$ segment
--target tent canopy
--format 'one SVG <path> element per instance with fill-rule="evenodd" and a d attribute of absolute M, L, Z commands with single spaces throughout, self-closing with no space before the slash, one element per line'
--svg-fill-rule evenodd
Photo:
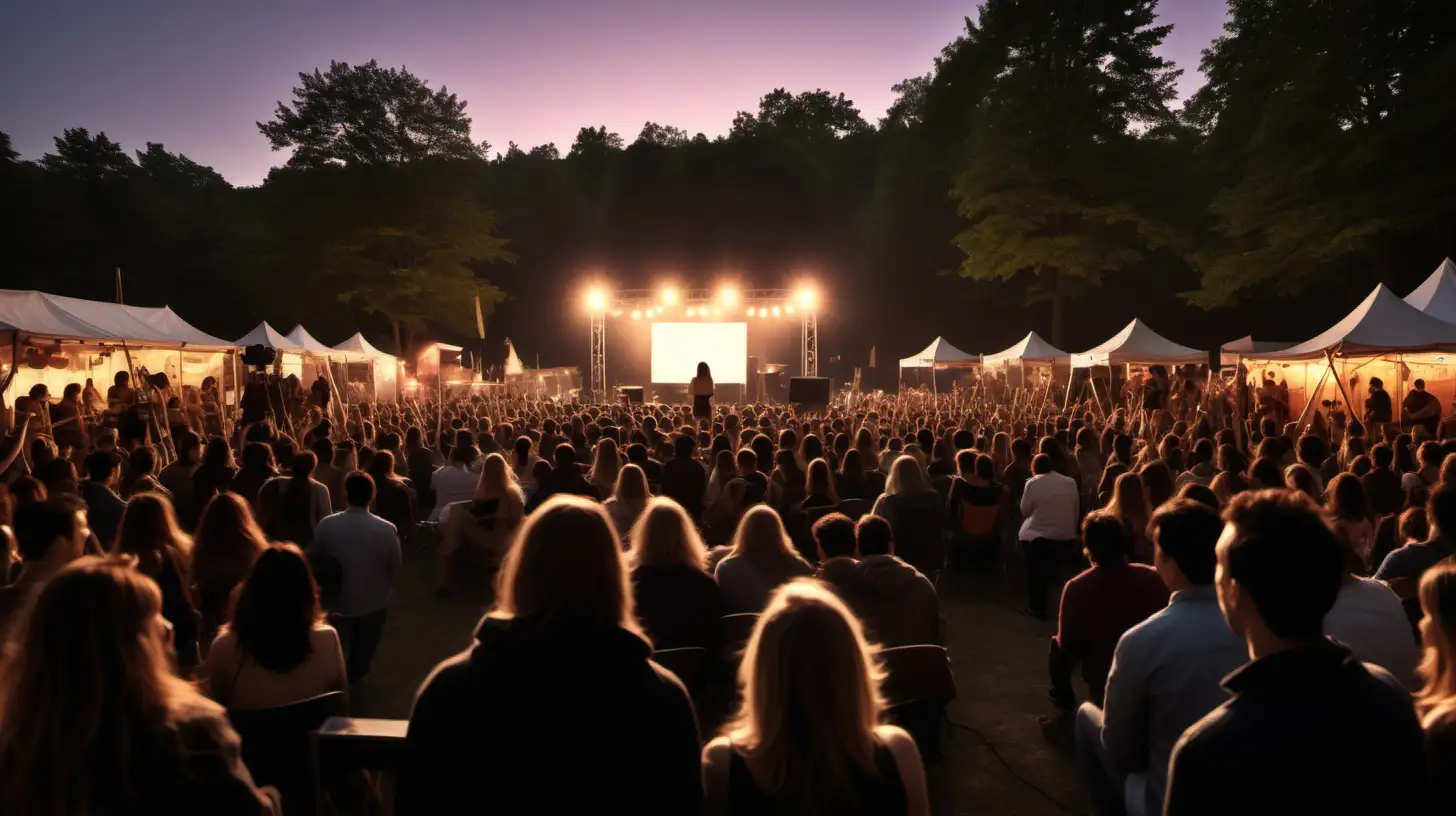
<path fill-rule="evenodd" d="M 334 350 L 315 338 L 299 323 L 291 331 L 285 338 L 298 348 L 312 353 L 328 354 Z"/>
<path fill-rule="evenodd" d="M 343 352 L 350 361 L 369 359 L 393 359 L 393 355 L 381 351 L 368 342 L 361 333 L 356 332 L 352 337 L 333 347 L 334 351 Z"/>
<path fill-rule="evenodd" d="M 1353 310 L 1331 328 L 1311 339 L 1279 352 L 1257 355 L 1261 359 L 1282 360 L 1321 357 L 1328 351 L 1337 349 L 1343 354 L 1378 354 L 1392 352 L 1456 349 L 1456 326 L 1433 317 L 1401 299 L 1381 283 Z"/>
<path fill-rule="evenodd" d="M 1007 363 L 1019 361 L 1048 362 L 1070 358 L 1070 354 L 1055 347 L 1046 341 L 1036 331 L 1031 331 L 1019 342 L 1000 352 L 983 356 L 982 361 L 987 364 L 998 363 Z"/>
<path fill-rule="evenodd" d="M 1220 348 L 1221 365 L 1236 365 L 1240 357 L 1258 355 L 1282 351 L 1295 344 L 1285 341 L 1272 341 L 1256 340 L 1250 335 L 1223 344 Z"/>
<path fill-rule="evenodd" d="M 1406 303 L 1426 314 L 1448 323 L 1456 324 L 1456 265 L 1449 256 L 1436 268 L 1430 276 L 1404 299 Z"/>
<path fill-rule="evenodd" d="M 1155 332 L 1139 319 L 1135 319 L 1105 343 L 1085 352 L 1072 355 L 1072 365 L 1076 368 L 1130 364 L 1168 364 L 1173 365 L 1207 363 L 1208 353 L 1174 343 Z"/>
<path fill-rule="evenodd" d="M 142 346 L 231 348 L 234 344 L 202 332 L 189 324 L 168 307 L 138 307 L 59 296 L 31 290 L 0 290 L 0 330 L 19 331 L 35 337 L 110 342 L 126 342 Z"/>
<path fill-rule="evenodd" d="M 263 321 L 249 333 L 236 341 L 236 345 L 245 347 L 255 345 L 260 345 L 280 351 L 298 352 L 303 350 L 274 329 L 267 321 Z"/>
<path fill-rule="evenodd" d="M 954 366 L 968 366 L 981 363 L 979 356 L 967 353 L 953 346 L 942 337 L 936 337 L 921 353 L 900 359 L 900 368 L 928 368 Z"/>

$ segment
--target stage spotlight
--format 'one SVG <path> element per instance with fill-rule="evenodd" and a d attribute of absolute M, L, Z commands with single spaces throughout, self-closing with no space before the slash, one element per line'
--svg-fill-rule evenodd
<path fill-rule="evenodd" d="M 588 289 L 585 296 L 585 300 L 588 310 L 593 314 L 603 313 L 607 310 L 608 304 L 608 296 L 606 292 L 599 287 L 593 287 Z"/>
<path fill-rule="evenodd" d="M 798 303 L 807 310 L 813 310 L 816 308 L 818 297 L 817 289 L 810 285 L 804 285 L 799 287 L 796 296 Z"/>
<path fill-rule="evenodd" d="M 630 314 L 631 319 L 635 320 L 639 320 L 641 318 L 642 314 L 640 310 L 634 310 Z"/>
<path fill-rule="evenodd" d="M 676 287 L 672 286 L 663 287 L 661 294 L 661 299 L 664 304 L 673 305 L 677 303 L 678 297 L 678 291 Z M 659 307 L 659 312 L 662 310 Z"/>
<path fill-rule="evenodd" d="M 780 316 L 781 312 L 780 307 L 774 306 L 771 311 L 773 316 L 776 317 Z"/>
<path fill-rule="evenodd" d="M 720 291 L 719 298 L 724 306 L 732 307 L 737 303 L 738 297 L 737 290 L 730 286 L 725 286 Z"/>

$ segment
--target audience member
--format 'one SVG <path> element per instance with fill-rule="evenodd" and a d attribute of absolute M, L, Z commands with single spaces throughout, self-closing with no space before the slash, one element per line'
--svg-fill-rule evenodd
<path fill-rule="evenodd" d="M 21 618 L 36 593 L 57 572 L 84 554 L 92 534 L 88 524 L 85 505 L 73 496 L 62 496 L 18 507 L 15 513 L 13 527 L 20 564 L 20 576 L 11 584 L 0 588 L 0 665 L 11 651 L 6 647 L 9 632 Z"/>
<path fill-rule="evenodd" d="M 199 611 L 202 618 L 201 645 L 206 646 L 211 643 L 217 630 L 227 621 L 233 592 L 247 576 L 257 558 L 268 546 L 267 540 L 241 496 L 234 493 L 221 493 L 204 508 L 192 544 L 192 573 Z"/>
<path fill-rule="evenodd" d="M 773 590 L 782 584 L 796 577 L 812 575 L 814 569 L 794 548 L 777 513 L 765 505 L 757 505 L 744 514 L 736 530 L 730 552 L 716 566 L 714 576 L 722 590 L 730 613 L 759 612 L 765 607 Z"/>
<path fill-rule="evenodd" d="M 1027 584 L 1028 614 L 1040 620 L 1047 620 L 1047 594 L 1057 563 L 1070 555 L 1071 547 L 1076 540 L 1081 501 L 1080 492 L 1074 480 L 1055 471 L 1050 457 L 1039 453 L 1032 463 L 1032 477 L 1025 482 L 1020 503 L 1020 511 L 1024 519 L 1018 534 L 1018 546 L 1024 558 Z"/>
<path fill-rule="evenodd" d="M 727 611 L 722 592 L 707 570 L 707 553 L 691 521 L 679 505 L 669 499 L 653 498 L 630 534 L 630 550 L 627 556 L 637 617 L 656 650 L 702 646 L 711 655 L 718 655 L 721 641 L 720 621 Z"/>
<path fill-rule="evenodd" d="M 169 500 L 160 494 L 141 494 L 127 503 L 111 554 L 135 557 L 138 570 L 156 582 L 161 592 L 163 617 L 172 626 L 172 639 L 179 670 L 186 676 L 200 663 L 199 620 L 194 598 L 191 571 L 192 540 L 182 530 Z"/>
<path fill-rule="evenodd" d="M 846 518 L 834 525 L 834 534 L 847 540 L 836 548 L 848 548 L 847 557 L 858 551 L 858 558 L 843 557 L 824 562 L 817 576 L 830 584 L 861 621 L 870 640 L 883 648 L 943 643 L 943 624 L 938 596 L 932 583 L 920 572 L 893 554 L 892 531 L 887 520 L 867 514 L 857 524 Z"/>
<path fill-rule="evenodd" d="M 368 673 L 383 632 L 395 577 L 402 564 L 401 544 L 394 525 L 369 511 L 375 496 L 374 480 L 366 474 L 356 471 L 345 477 L 344 488 L 348 509 L 321 520 L 309 550 L 309 555 L 339 565 L 339 590 L 328 606 L 330 623 L 337 631 L 347 663 L 349 682 L 356 683 Z"/>

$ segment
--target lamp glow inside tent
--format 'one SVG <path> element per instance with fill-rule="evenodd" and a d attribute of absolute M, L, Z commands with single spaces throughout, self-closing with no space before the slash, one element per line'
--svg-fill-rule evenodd
<path fill-rule="evenodd" d="M 1352 416 L 1362 416 L 1370 377 L 1380 377 L 1398 406 L 1414 379 L 1423 379 L 1428 389 L 1448 408 L 1456 391 L 1456 326 L 1425 313 L 1380 284 L 1357 306 L 1327 331 L 1282 351 L 1244 356 L 1244 361 L 1255 384 L 1268 372 L 1288 385 L 1291 416 L 1317 400 L 1338 400 L 1348 404 Z"/>
<path fill-rule="evenodd" d="M 345 379 L 348 384 L 367 384 L 372 388 L 374 401 L 395 402 L 398 395 L 398 359 L 394 356 L 381 351 L 368 342 L 360 333 L 356 332 L 352 337 L 333 347 L 335 360 L 342 360 L 349 368 Z M 367 383 L 354 377 L 356 366 L 364 367 L 368 373 Z"/>
<path fill-rule="evenodd" d="M 917 354 L 901 359 L 899 365 L 902 384 L 907 369 L 914 371 L 929 370 L 932 388 L 937 387 L 934 371 L 956 368 L 969 368 L 981 365 L 981 356 L 962 351 L 952 345 L 942 337 L 936 337 L 927 347 Z"/>
<path fill-rule="evenodd" d="M 62 393 L 66 385 L 92 379 L 98 389 L 105 391 L 118 372 L 145 368 L 150 374 L 166 374 L 171 385 L 179 394 L 182 386 L 200 386 L 205 377 L 215 377 L 222 389 L 229 356 L 237 345 L 207 334 L 188 323 L 168 307 L 142 307 L 86 300 L 34 291 L 0 289 L 0 383 L 8 380 L 7 393 L 21 394 L 42 383 L 56 396 Z"/>

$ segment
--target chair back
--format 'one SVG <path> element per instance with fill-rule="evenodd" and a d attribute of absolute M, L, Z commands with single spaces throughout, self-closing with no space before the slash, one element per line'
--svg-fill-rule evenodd
<path fill-rule="evenodd" d="M 969 538 L 978 538 L 996 535 L 1001 506 L 997 504 L 989 505 L 978 505 L 965 501 L 961 501 L 958 515 L 961 534 Z"/>
<path fill-rule="evenodd" d="M 336 691 L 281 706 L 261 709 L 228 709 L 228 718 L 240 738 L 242 758 L 258 785 L 271 785 L 279 789 L 286 804 L 301 808 L 312 802 L 312 786 L 313 768 L 310 734 L 320 728 L 329 717 L 347 714 L 345 693 Z"/>
<path fill-rule="evenodd" d="M 924 574 L 933 578 L 945 565 L 947 548 L 946 539 L 947 525 L 943 506 L 934 493 L 926 494 L 927 501 L 917 496 L 915 502 L 905 501 L 894 508 L 891 520 L 895 551 L 901 558 Z"/>
<path fill-rule="evenodd" d="M 853 520 L 857 520 L 868 513 L 872 507 L 871 502 L 865 499 L 858 498 L 842 499 L 837 510 Z"/>
<path fill-rule="evenodd" d="M 653 651 L 652 660 L 675 675 L 691 693 L 697 687 L 702 674 L 702 670 L 707 658 L 707 649 L 703 647 L 682 647 Z"/>
<path fill-rule="evenodd" d="M 887 703 L 891 708 L 913 702 L 932 702 L 947 703 L 958 695 L 947 650 L 943 646 L 926 644 L 895 647 L 880 650 L 878 654 L 885 667 L 886 675 L 883 691 Z"/>
<path fill-rule="evenodd" d="M 735 656 L 743 651 L 759 616 L 757 613 L 737 613 L 721 617 L 722 647 L 729 656 Z"/>

